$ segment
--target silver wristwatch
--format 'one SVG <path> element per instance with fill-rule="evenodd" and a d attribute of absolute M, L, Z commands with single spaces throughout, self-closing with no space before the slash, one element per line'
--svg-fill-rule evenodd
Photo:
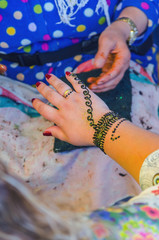
<path fill-rule="evenodd" d="M 131 31 L 130 29 L 130 34 L 128 40 L 128 45 L 132 45 L 133 43 L 136 39 L 138 34 L 138 30 L 135 24 L 130 18 L 126 17 L 122 17 L 115 20 L 118 21 L 123 21 L 129 24 Z"/>

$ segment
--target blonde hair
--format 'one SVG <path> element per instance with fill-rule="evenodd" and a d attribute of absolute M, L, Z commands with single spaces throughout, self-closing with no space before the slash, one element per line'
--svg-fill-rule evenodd
<path fill-rule="evenodd" d="M 87 239 L 91 239 L 91 233 L 88 226 L 85 221 L 88 221 L 86 217 L 82 217 L 81 215 L 69 212 L 65 212 L 61 210 L 56 206 L 50 209 L 43 203 L 39 197 L 35 195 L 31 189 L 22 181 L 16 177 L 9 174 L 4 166 L 0 164 L 0 240 L 32 240 L 36 239 L 41 240 L 74 240 Z"/>

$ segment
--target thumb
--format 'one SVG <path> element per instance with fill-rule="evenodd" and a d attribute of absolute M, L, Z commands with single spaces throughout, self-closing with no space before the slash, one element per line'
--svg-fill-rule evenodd
<path fill-rule="evenodd" d="M 103 67 L 105 63 L 107 58 L 107 54 L 104 52 L 102 52 L 98 51 L 96 55 L 94 60 L 94 64 L 96 68 L 102 68 Z"/>
<path fill-rule="evenodd" d="M 94 64 L 96 68 L 102 68 L 104 65 L 108 57 L 108 56 L 114 48 L 115 47 L 113 42 L 107 41 L 106 38 L 102 37 L 104 38 L 99 39 L 99 42 L 98 51 L 96 55 L 94 60 Z"/>

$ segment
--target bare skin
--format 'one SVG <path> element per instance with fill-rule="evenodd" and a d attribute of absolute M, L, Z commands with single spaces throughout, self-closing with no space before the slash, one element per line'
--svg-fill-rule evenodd
<path fill-rule="evenodd" d="M 102 74 L 97 78 L 92 77 L 87 80 L 90 84 L 90 89 L 96 92 L 102 92 L 110 90 L 116 87 L 116 86 L 120 81 L 124 75 L 125 72 L 129 66 L 129 63 L 131 54 L 128 47 L 127 42 L 129 36 L 130 30 L 130 26 L 125 22 L 119 21 L 115 21 L 102 32 L 99 39 L 99 44 L 98 51 L 95 57 L 95 61 L 94 62 L 95 68 L 102 68 Z M 137 27 L 138 31 L 138 35 L 141 35 L 146 29 L 148 20 L 145 14 L 140 10 L 134 7 L 129 7 L 124 9 L 121 13 L 119 17 L 128 17 L 134 22 Z M 111 54 L 116 55 L 110 67 L 109 63 L 111 57 Z"/>
<path fill-rule="evenodd" d="M 80 146 L 86 145 L 90 146 L 94 146 L 93 140 L 94 130 L 87 118 L 89 114 L 87 111 L 89 109 L 84 98 L 83 89 L 73 75 L 66 75 L 67 79 L 72 85 L 73 92 L 66 98 L 63 97 L 64 92 L 70 88 L 67 84 L 63 82 L 54 75 L 49 74 L 47 79 L 48 83 L 54 87 L 56 91 L 45 84 L 41 82 L 37 86 L 38 91 L 51 103 L 58 109 L 56 109 L 44 103 L 38 99 L 33 99 L 33 107 L 45 118 L 56 124 L 56 126 L 52 125 L 44 131 L 44 135 L 53 136 L 69 143 Z M 129 121 L 125 121 L 120 124 L 115 134 L 121 137 L 115 141 L 111 141 L 111 135 L 119 120 L 109 129 L 109 130 L 105 138 L 104 147 L 104 152 L 112 158 L 124 168 L 139 182 L 139 174 L 141 166 L 146 157 L 152 152 L 159 149 L 159 135 L 143 129 L 136 126 Z M 101 117 L 110 110 L 106 104 L 90 90 L 88 91 L 91 96 L 94 123 L 96 124 Z"/>
<path fill-rule="evenodd" d="M 126 22 L 118 21 L 119 22 L 114 22 L 103 31 L 100 36 L 99 40 L 99 44 L 98 51 L 95 57 L 94 66 L 96 68 L 102 68 L 102 74 L 96 78 L 92 77 L 88 79 L 90 89 L 96 92 L 104 92 L 112 89 L 116 87 L 116 86 L 120 81 L 124 75 L 125 72 L 129 66 L 130 56 L 130 52 L 126 42 L 129 37 L 130 30 L 130 26 Z M 119 17 L 129 17 L 136 24 L 138 31 L 138 35 L 140 35 L 146 30 L 147 26 L 147 20 L 148 22 L 146 15 L 142 11 L 137 8 L 133 7 L 126 7 L 121 13 Z M 7 69 L 5 65 L 0 64 L 0 75 L 4 75 Z"/>

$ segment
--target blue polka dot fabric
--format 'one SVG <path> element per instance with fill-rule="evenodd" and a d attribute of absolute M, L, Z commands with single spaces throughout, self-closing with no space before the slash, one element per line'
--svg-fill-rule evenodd
<path fill-rule="evenodd" d="M 38 52 L 56 51 L 60 49 L 90 38 L 90 37 L 103 31 L 107 27 L 108 23 L 103 10 L 96 12 L 97 1 L 90 1 L 76 13 L 70 22 L 71 25 L 61 22 L 57 6 L 53 0 L 47 0 L 43 1 L 35 0 L 20 0 L 14 1 L 4 0 L 0 0 L 0 27 L 1 31 L 0 38 L 0 53 L 5 54 L 14 52 L 19 53 L 27 53 L 31 54 Z M 40 66 L 21 67 L 16 63 L 0 59 L 0 63 L 5 64 L 8 69 L 7 73 L 8 77 L 33 85 L 38 81 L 45 81 L 45 73 L 52 73 L 60 77 L 62 77 L 66 71 L 71 71 L 76 68 L 79 64 L 92 58 L 93 55 L 81 54 L 59 62 L 50 63 Z M 136 41 L 137 45 L 143 42 L 153 30 L 157 23 L 158 19 L 158 1 L 140 1 L 126 0 L 122 1 L 116 0 L 107 0 L 107 4 L 109 7 L 109 15 L 111 21 L 115 20 L 124 7 L 135 6 L 144 11 L 148 18 L 148 26 L 147 30 L 142 37 Z M 145 68 L 152 69 L 154 74 L 157 68 L 155 56 L 156 49 L 154 45 L 147 54 L 147 56 L 142 57 L 132 54 L 132 59 L 143 66 Z M 152 76 L 157 80 L 155 74 Z"/>

